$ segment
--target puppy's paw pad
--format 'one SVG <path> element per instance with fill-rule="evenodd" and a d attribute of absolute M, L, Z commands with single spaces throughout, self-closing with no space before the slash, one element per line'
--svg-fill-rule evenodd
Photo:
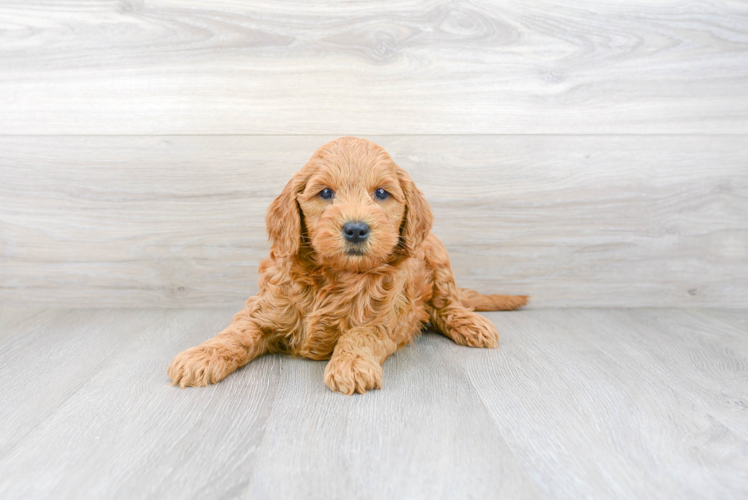
<path fill-rule="evenodd" d="M 190 386 L 206 386 L 221 380 L 231 373 L 230 360 L 223 356 L 214 348 L 202 346 L 196 346 L 180 353 L 174 358 L 167 371 L 172 381 L 172 385 L 178 385 L 183 388 Z"/>
<path fill-rule="evenodd" d="M 368 390 L 373 389 L 381 389 L 382 385 L 382 367 L 372 359 L 364 357 L 346 354 L 334 355 L 328 364 L 325 370 L 325 383 L 331 390 L 345 394 L 350 395 L 355 392 L 364 393 Z"/>

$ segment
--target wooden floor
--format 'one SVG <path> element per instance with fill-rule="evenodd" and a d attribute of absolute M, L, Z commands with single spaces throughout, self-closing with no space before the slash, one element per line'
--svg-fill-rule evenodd
<path fill-rule="evenodd" d="M 183 390 L 169 386 L 165 370 L 173 354 L 217 332 L 230 318 L 234 310 L 93 309 L 2 309 L 0 317 L 0 498 L 378 498 L 746 498 L 748 491 L 748 311 L 651 309 L 613 310 L 535 310 L 488 314 L 503 334 L 500 350 L 466 349 L 430 332 L 394 355 L 384 366 L 384 390 L 351 397 L 334 394 L 323 385 L 324 363 L 278 356 L 262 357 L 215 387 Z"/>

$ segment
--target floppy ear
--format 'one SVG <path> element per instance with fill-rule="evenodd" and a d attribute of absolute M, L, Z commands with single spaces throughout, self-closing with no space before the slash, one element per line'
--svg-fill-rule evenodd
<path fill-rule="evenodd" d="M 433 222 L 433 216 L 429 205 L 410 177 L 405 171 L 398 167 L 398 176 L 400 180 L 401 188 L 404 193 L 406 204 L 405 216 L 400 230 L 401 234 L 401 245 L 404 251 L 409 255 L 413 255 L 422 242 L 429 234 L 431 230 Z"/>
<path fill-rule="evenodd" d="M 271 254 L 291 256 L 299 253 L 301 234 L 301 211 L 296 197 L 303 189 L 303 181 L 301 172 L 297 172 L 287 184 L 281 193 L 271 204 L 266 213 L 266 225 L 269 239 L 271 243 Z"/>

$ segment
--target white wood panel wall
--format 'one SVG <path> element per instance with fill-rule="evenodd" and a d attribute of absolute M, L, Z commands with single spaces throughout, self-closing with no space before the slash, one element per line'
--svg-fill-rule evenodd
<path fill-rule="evenodd" d="M 561 1 L 255 2 L 191 0 L 59 2 L 0 1 L 0 302 L 59 305 L 185 306 L 239 304 L 255 289 L 256 265 L 267 252 L 263 220 L 266 205 L 319 145 L 339 135 L 361 135 L 385 146 L 399 164 L 411 172 L 436 211 L 435 233 L 448 245 L 460 284 L 483 290 L 532 294 L 534 306 L 701 306 L 744 307 L 748 289 L 748 6 L 745 2 L 693 1 Z"/>

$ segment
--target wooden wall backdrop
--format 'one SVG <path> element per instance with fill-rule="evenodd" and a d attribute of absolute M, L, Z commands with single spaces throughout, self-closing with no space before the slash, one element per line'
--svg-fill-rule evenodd
<path fill-rule="evenodd" d="M 0 302 L 69 306 L 211 306 L 239 304 L 255 290 L 256 266 L 267 250 L 263 219 L 267 204 L 320 144 L 339 135 L 359 135 L 380 143 L 414 176 L 437 215 L 435 231 L 449 247 L 460 284 L 483 290 L 532 294 L 534 307 L 651 306 L 745 307 L 748 294 L 748 2 L 657 0 L 611 1 L 447 1 L 437 0 L 334 2 L 206 0 L 115 1 L 5 1 L 0 1 Z"/>

